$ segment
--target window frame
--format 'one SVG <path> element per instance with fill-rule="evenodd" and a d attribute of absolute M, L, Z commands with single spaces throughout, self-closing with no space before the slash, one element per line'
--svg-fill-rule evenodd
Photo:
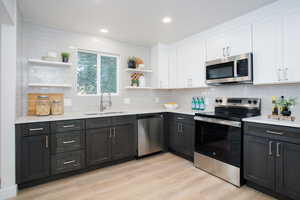
<path fill-rule="evenodd" d="M 101 87 L 101 58 L 102 56 L 106 56 L 113 57 L 117 59 L 116 74 L 116 78 L 117 84 L 116 82 L 117 89 L 116 87 L 117 91 L 116 93 L 111 93 L 112 96 L 119 96 L 120 92 L 120 85 L 119 87 L 120 79 L 119 73 L 120 69 L 120 62 L 121 56 L 118 54 L 111 53 L 93 50 L 79 49 L 77 49 L 76 52 L 77 56 L 76 57 L 76 92 L 77 96 L 91 96 L 91 97 L 95 96 L 99 96 L 102 94 L 100 93 Z M 97 62 L 96 66 L 97 74 L 96 79 L 97 77 L 97 94 L 79 94 L 78 91 L 78 80 L 77 71 L 79 59 L 78 61 L 78 55 L 80 52 L 85 53 L 97 54 Z M 105 94 L 109 94 L 107 93 L 102 93 Z"/>

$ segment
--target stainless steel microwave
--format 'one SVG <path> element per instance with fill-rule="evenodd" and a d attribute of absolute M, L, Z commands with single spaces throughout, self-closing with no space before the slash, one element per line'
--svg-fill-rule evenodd
<path fill-rule="evenodd" d="M 252 83 L 253 81 L 253 58 L 252 53 L 246 53 L 248 54 L 244 54 L 236 56 L 229 57 L 224 59 L 220 59 L 206 62 L 206 83 L 212 85 L 230 83 Z"/>

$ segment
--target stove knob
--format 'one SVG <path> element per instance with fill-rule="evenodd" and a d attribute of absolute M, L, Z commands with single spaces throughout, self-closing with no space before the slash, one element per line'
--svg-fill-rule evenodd
<path fill-rule="evenodd" d="M 252 104 L 252 101 L 250 100 L 247 102 L 250 104 Z"/>
<path fill-rule="evenodd" d="M 220 102 L 221 103 L 224 101 L 221 99 Z"/>
<path fill-rule="evenodd" d="M 252 102 L 255 104 L 259 103 L 255 100 Z"/>
<path fill-rule="evenodd" d="M 214 101 L 217 103 L 220 101 L 217 99 Z"/>

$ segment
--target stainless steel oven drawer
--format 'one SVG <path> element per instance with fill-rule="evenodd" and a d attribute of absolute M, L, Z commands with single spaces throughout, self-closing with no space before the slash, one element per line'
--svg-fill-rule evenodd
<path fill-rule="evenodd" d="M 196 152 L 194 154 L 194 165 L 195 167 L 205 171 L 222 179 L 223 179 L 228 182 L 239 187 L 241 186 L 240 172 L 240 168 L 236 167 L 220 161 L 204 155 L 203 155 Z"/>

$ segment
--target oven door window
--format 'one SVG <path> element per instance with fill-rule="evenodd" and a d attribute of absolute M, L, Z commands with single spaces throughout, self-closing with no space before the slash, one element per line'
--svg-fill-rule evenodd
<path fill-rule="evenodd" d="M 234 76 L 234 62 L 229 62 L 225 63 L 219 64 L 207 66 L 206 69 L 206 76 L 207 80 L 221 79 L 228 78 L 233 78 Z"/>
<path fill-rule="evenodd" d="M 195 144 L 196 144 L 195 148 L 198 153 L 208 156 L 240 168 L 241 157 L 242 139 L 241 132 L 241 128 L 234 127 L 223 125 L 198 121 L 196 124 L 196 140 Z"/>
<path fill-rule="evenodd" d="M 237 77 L 245 77 L 249 76 L 249 62 L 248 64 L 249 59 L 248 58 L 246 59 L 238 60 L 237 63 Z"/>

